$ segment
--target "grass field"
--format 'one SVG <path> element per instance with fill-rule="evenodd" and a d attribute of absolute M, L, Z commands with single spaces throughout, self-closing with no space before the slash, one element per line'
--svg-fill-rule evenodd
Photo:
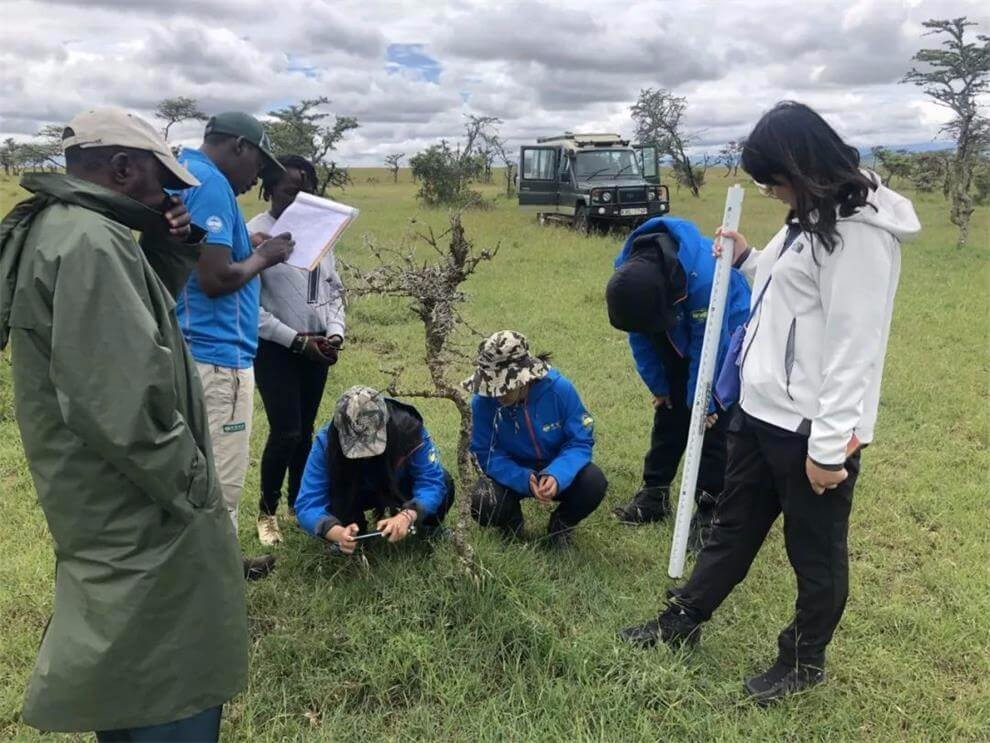
<path fill-rule="evenodd" d="M 747 579 L 716 614 L 696 652 L 636 651 L 617 642 L 615 629 L 654 614 L 665 589 L 669 528 L 618 528 L 607 513 L 636 488 L 652 416 L 649 396 L 634 370 L 624 336 L 608 327 L 602 292 L 621 239 L 619 235 L 582 237 L 562 227 L 542 227 L 503 198 L 493 210 L 466 214 L 467 235 L 482 247 L 501 245 L 500 254 L 471 278 L 466 316 L 482 333 L 511 327 L 527 334 L 535 351 L 552 350 L 555 365 L 574 380 L 597 421 L 596 458 L 611 480 L 603 507 L 581 526 L 573 553 L 556 555 L 542 548 L 545 513 L 527 509 L 528 543 L 504 547 L 494 535 L 472 532 L 487 577 L 476 587 L 460 574 L 449 544 L 434 550 L 412 544 L 374 550 L 367 569 L 327 558 L 320 544 L 290 527 L 272 578 L 249 586 L 251 673 L 249 688 L 227 707 L 222 735 L 228 740 L 432 740 L 455 741 L 594 740 L 990 740 L 990 511 L 988 507 L 989 209 L 981 208 L 974 217 L 972 248 L 957 251 L 942 196 L 910 194 L 926 227 L 919 241 L 904 247 L 902 276 L 887 365 L 877 443 L 866 450 L 851 525 L 851 596 L 829 656 L 830 680 L 824 687 L 767 711 L 743 701 L 740 679 L 774 660 L 776 632 L 790 619 L 795 587 L 777 524 Z M 9 360 L 0 355 L 0 491 L 3 497 L 0 564 L 0 738 L 34 739 L 37 734 L 19 722 L 21 697 L 52 602 L 53 555 L 13 421 Z M 337 394 L 354 383 L 383 384 L 381 365 L 405 361 L 414 383 L 422 366 L 422 333 L 401 303 L 361 298 L 350 305 L 348 348 L 331 374 L 321 416 L 324 421 Z M 349 261 L 364 262 L 362 234 L 392 244 L 408 239 L 413 228 L 443 227 L 445 213 L 420 210 L 406 172 L 396 186 L 384 171 L 356 170 L 355 185 L 339 196 L 362 210 L 339 252 Z M 268 428 L 259 400 L 241 516 L 241 542 L 249 553 L 260 549 L 254 534 L 259 454 Z M 695 220 L 708 233 L 718 225 L 728 181 L 714 176 L 699 199 L 674 191 L 672 213 Z M 782 206 L 747 189 L 742 228 L 753 243 L 762 244 L 783 220 Z M 456 428 L 453 408 L 440 400 L 417 403 L 452 466 Z M 20 195 L 10 178 L 0 182 L 0 207 L 5 213 Z M 243 200 L 248 217 L 263 208 L 253 196 Z"/>

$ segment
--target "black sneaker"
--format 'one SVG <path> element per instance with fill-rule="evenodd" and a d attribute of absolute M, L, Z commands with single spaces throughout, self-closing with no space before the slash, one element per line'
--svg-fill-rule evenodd
<path fill-rule="evenodd" d="M 570 548 L 573 544 L 574 527 L 568 525 L 554 513 L 551 515 L 548 526 L 548 536 L 549 544 L 552 548 L 561 549 Z"/>
<path fill-rule="evenodd" d="M 812 666 L 797 666 L 783 663 L 779 660 L 764 673 L 747 679 L 744 684 L 745 690 L 752 700 L 762 706 L 766 706 L 785 697 L 815 686 L 826 680 L 826 673 L 823 668 Z"/>
<path fill-rule="evenodd" d="M 655 619 L 642 624 L 622 629 L 618 634 L 625 641 L 636 646 L 645 648 L 652 647 L 660 640 L 672 647 L 693 646 L 697 644 L 701 635 L 701 623 L 697 622 L 682 607 L 671 605 Z"/>
<path fill-rule="evenodd" d="M 242 554 L 242 561 L 244 578 L 249 581 L 255 581 L 266 577 L 275 569 L 276 557 L 273 555 L 263 555 L 256 557 L 250 557 Z"/>
<path fill-rule="evenodd" d="M 670 514 L 669 493 L 669 487 L 642 487 L 633 497 L 631 501 L 614 508 L 612 512 L 621 523 L 635 525 L 661 521 Z"/>

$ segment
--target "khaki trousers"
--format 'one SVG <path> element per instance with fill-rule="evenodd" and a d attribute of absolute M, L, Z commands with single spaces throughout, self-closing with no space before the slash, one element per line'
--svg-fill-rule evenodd
<path fill-rule="evenodd" d="M 249 460 L 249 448 L 253 411 L 254 389 L 254 368 L 235 369 L 196 362 L 203 386 L 215 464 L 221 487 L 224 504 L 231 518 L 236 532 L 239 503 Z"/>

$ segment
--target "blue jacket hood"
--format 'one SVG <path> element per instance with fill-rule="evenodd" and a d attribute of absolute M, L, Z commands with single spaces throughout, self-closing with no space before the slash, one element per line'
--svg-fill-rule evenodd
<path fill-rule="evenodd" d="M 687 296 L 677 304 L 677 324 L 667 334 L 669 341 L 678 354 L 689 359 L 690 367 L 686 403 L 691 406 L 693 401 L 716 260 L 712 253 L 712 239 L 702 234 L 693 222 L 675 217 L 658 217 L 646 221 L 629 235 L 614 262 L 616 268 L 624 264 L 628 258 L 633 241 L 639 236 L 664 230 L 669 233 L 678 244 L 678 259 L 684 269 L 687 280 Z M 669 395 L 670 391 L 661 356 L 656 347 L 657 342 L 662 340 L 638 333 L 628 333 L 629 340 L 639 375 L 654 395 Z M 716 370 L 725 356 L 732 332 L 746 321 L 749 312 L 750 288 L 741 272 L 733 268 L 730 277 L 729 290 L 720 339 Z M 726 406 L 735 401 L 720 401 Z"/>

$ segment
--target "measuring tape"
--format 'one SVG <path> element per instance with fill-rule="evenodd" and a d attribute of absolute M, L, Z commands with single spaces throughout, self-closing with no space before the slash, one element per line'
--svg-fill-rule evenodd
<path fill-rule="evenodd" d="M 717 261 L 712 283 L 710 298 L 685 454 L 668 569 L 670 578 L 681 578 L 683 574 L 691 521 L 695 504 L 695 495 L 708 410 L 711 399 L 715 367 L 733 260 L 733 240 L 722 237 L 722 252 Z M 722 224 L 723 230 L 738 230 L 744 191 L 740 185 L 729 187 Z"/>

